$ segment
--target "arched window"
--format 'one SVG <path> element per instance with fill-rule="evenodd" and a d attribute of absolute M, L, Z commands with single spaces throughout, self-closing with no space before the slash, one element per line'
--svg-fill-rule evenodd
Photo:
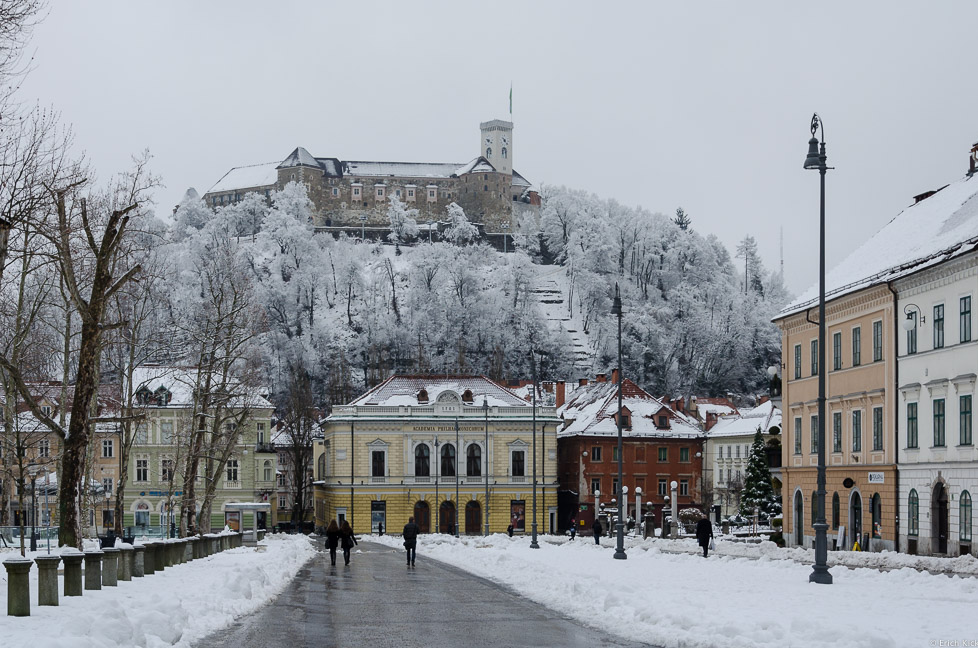
<path fill-rule="evenodd" d="M 508 156 L 508 151 L 506 147 L 502 147 L 501 150 L 501 157 L 505 160 Z"/>
<path fill-rule="evenodd" d="M 832 526 L 834 529 L 838 529 L 840 522 L 840 498 L 838 492 L 833 493 L 832 506 Z"/>
<path fill-rule="evenodd" d="M 960 517 L 959 521 L 960 527 L 960 542 L 970 542 L 972 538 L 972 499 L 968 491 L 963 491 L 960 496 L 959 501 L 959 511 Z"/>
<path fill-rule="evenodd" d="M 450 444 L 446 444 L 442 447 L 441 454 L 441 475 L 449 477 L 455 476 L 456 472 L 456 458 L 455 447 Z"/>
<path fill-rule="evenodd" d="M 817 495 L 815 491 L 812 492 L 811 507 L 811 523 L 813 527 L 816 522 L 817 518 L 818 503 L 817 502 Z"/>
<path fill-rule="evenodd" d="M 919 498 L 916 490 L 912 489 L 909 494 L 908 503 L 908 536 L 918 536 L 919 532 Z"/>
<path fill-rule="evenodd" d="M 877 538 L 881 538 L 881 522 L 882 518 L 881 499 L 878 493 L 874 493 L 871 500 L 872 530 L 872 537 Z"/>
<path fill-rule="evenodd" d="M 419 444 L 415 450 L 415 477 L 426 477 L 430 476 L 430 452 L 429 447 L 425 444 Z"/>
<path fill-rule="evenodd" d="M 486 150 L 486 156 L 487 158 L 491 157 L 492 153 L 492 149 L 489 147 L 487 147 Z"/>
<path fill-rule="evenodd" d="M 269 460 L 265 460 L 263 464 L 263 481 L 269 482 L 273 480 L 273 475 L 272 462 Z"/>
<path fill-rule="evenodd" d="M 467 459 L 466 474 L 470 477 L 477 477 L 481 476 L 481 447 L 474 443 L 469 445 L 467 451 Z"/>
<path fill-rule="evenodd" d="M 326 476 L 326 457 L 325 452 L 319 456 L 318 461 L 317 469 L 318 475 L 318 479 L 323 480 Z"/>

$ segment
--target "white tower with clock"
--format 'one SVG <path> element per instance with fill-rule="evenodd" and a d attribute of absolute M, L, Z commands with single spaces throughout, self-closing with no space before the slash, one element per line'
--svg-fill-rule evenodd
<path fill-rule="evenodd" d="M 486 158 L 499 173 L 512 174 L 513 166 L 513 123 L 501 120 L 492 120 L 480 124 L 480 154 Z"/>

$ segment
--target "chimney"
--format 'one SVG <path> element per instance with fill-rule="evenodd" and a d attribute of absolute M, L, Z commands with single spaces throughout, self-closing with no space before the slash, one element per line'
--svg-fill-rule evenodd
<path fill-rule="evenodd" d="M 589 381 L 587 378 L 580 378 L 578 381 L 578 387 L 585 387 L 588 385 Z"/>
<path fill-rule="evenodd" d="M 596 382 L 599 383 L 606 383 L 607 381 L 607 374 L 605 373 L 600 373 L 596 375 Z"/>
<path fill-rule="evenodd" d="M 976 164 L 978 164 L 978 141 L 973 146 L 971 150 L 971 154 L 969 160 L 969 169 L 968 176 L 974 175 L 976 168 Z"/>
<path fill-rule="evenodd" d="M 555 404 L 556 408 L 560 408 L 564 404 L 566 400 L 565 381 L 556 381 L 555 386 Z"/>
<path fill-rule="evenodd" d="M 711 411 L 707 411 L 706 416 L 705 426 L 705 430 L 708 431 L 714 427 L 718 421 L 718 417 L 716 413 Z"/>
<path fill-rule="evenodd" d="M 616 384 L 618 383 L 619 370 L 620 369 L 616 368 L 612 370 L 612 374 L 611 381 Z"/>

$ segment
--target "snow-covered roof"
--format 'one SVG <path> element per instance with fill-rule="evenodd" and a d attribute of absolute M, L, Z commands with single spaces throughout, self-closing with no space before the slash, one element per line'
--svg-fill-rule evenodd
<path fill-rule="evenodd" d="M 737 413 L 737 409 L 727 404 L 708 402 L 702 402 L 699 398 L 696 401 L 696 406 L 698 414 L 701 420 L 705 420 L 708 413 L 716 414 L 718 416 L 725 416 Z"/>
<path fill-rule="evenodd" d="M 617 384 L 613 382 L 594 382 L 576 389 L 570 396 L 566 404 L 557 413 L 567 422 L 566 427 L 558 431 L 558 437 L 585 435 L 617 435 Z M 695 421 L 683 414 L 676 411 L 643 390 L 630 380 L 624 379 L 622 383 L 623 408 L 627 409 L 631 417 L 631 429 L 623 429 L 623 437 L 653 437 L 668 438 L 701 436 L 703 432 Z M 670 428 L 658 428 L 655 420 L 660 413 L 669 416 Z"/>
<path fill-rule="evenodd" d="M 707 434 L 709 438 L 743 436 L 753 436 L 758 429 L 767 435 L 773 427 L 781 428 L 782 416 L 780 409 L 776 408 L 770 400 L 740 414 L 721 418 L 718 422 Z"/>
<path fill-rule="evenodd" d="M 303 166 L 320 167 L 319 161 L 315 158 L 303 147 L 297 147 L 288 157 L 279 164 L 277 168 L 284 168 L 298 166 Z"/>
<path fill-rule="evenodd" d="M 512 185 L 515 186 L 529 188 L 533 185 L 524 177 L 513 169 L 512 176 Z"/>
<path fill-rule="evenodd" d="M 192 406 L 193 400 L 193 392 L 196 386 L 198 377 L 197 367 L 180 367 L 156 365 L 138 366 L 133 372 L 133 393 L 145 388 L 154 393 L 162 388 L 170 392 L 170 398 L 165 407 L 172 408 L 184 408 Z M 252 389 L 249 394 L 244 393 L 234 399 L 231 406 L 238 407 L 246 406 L 257 409 L 274 409 L 273 405 L 261 394 L 256 390 Z"/>
<path fill-rule="evenodd" d="M 232 168 L 213 186 L 208 190 L 206 194 L 271 186 L 277 182 L 277 173 L 278 161 Z"/>
<path fill-rule="evenodd" d="M 354 406 L 392 406 L 407 405 L 416 406 L 434 403 L 443 392 L 452 392 L 460 396 L 467 391 L 471 392 L 473 399 L 472 405 L 481 407 L 484 397 L 490 406 L 516 406 L 523 407 L 528 404 L 511 391 L 483 376 L 425 375 L 394 375 L 348 404 Z M 426 390 L 428 398 L 427 402 L 419 403 L 418 395 L 421 390 Z"/>
<path fill-rule="evenodd" d="M 978 179 L 974 176 L 966 176 L 904 210 L 844 260 L 828 272 L 825 279 L 827 301 L 864 288 L 890 281 L 971 251 L 978 248 Z M 780 312 L 776 320 L 818 304 L 818 284 L 816 283 Z"/>
<path fill-rule="evenodd" d="M 495 172 L 496 170 L 486 158 L 479 156 L 468 163 L 455 170 L 455 174 L 459 176 L 470 173 L 481 172 Z"/>
<path fill-rule="evenodd" d="M 432 163 L 398 162 L 352 161 L 343 161 L 342 166 L 343 175 L 382 177 L 448 178 L 455 176 L 462 163 Z"/>

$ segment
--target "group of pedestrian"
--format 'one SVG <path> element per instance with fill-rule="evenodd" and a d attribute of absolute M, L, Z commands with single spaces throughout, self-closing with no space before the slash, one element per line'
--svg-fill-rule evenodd
<path fill-rule="evenodd" d="M 326 545 L 329 550 L 331 563 L 332 567 L 336 565 L 336 553 L 339 546 L 342 550 L 345 564 L 349 566 L 351 550 L 358 542 L 348 521 L 344 520 L 340 526 L 336 521 L 332 519 L 326 531 Z"/>

